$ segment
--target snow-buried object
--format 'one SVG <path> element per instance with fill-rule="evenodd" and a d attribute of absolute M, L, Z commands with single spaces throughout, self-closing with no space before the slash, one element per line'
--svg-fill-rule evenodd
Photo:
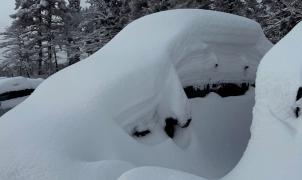
<path fill-rule="evenodd" d="M 252 136 L 247 149 L 242 159 L 235 169 L 220 180 L 282 180 L 286 179 L 293 180 L 302 180 L 302 173 L 301 169 L 302 165 L 302 124 L 301 117 L 296 118 L 294 114 L 294 107 L 301 107 L 301 100 L 299 103 L 299 99 L 301 91 L 300 88 L 302 84 L 301 46 L 302 30 L 302 23 L 300 23 L 265 56 L 261 62 L 257 75 L 256 88 L 256 103 L 253 114 L 254 114 L 252 129 Z M 189 179 L 204 180 L 203 178 L 196 177 L 186 173 L 157 167 L 139 167 L 126 172 L 117 180 L 138 180 L 143 179 L 150 180 L 154 179 L 161 180 L 185 180 Z"/>
<path fill-rule="evenodd" d="M 123 172 L 136 166 L 145 165 L 152 165 L 168 167 L 193 173 L 202 176 L 200 163 L 203 159 L 198 156 L 200 149 L 196 149 L 198 142 L 194 133 L 190 131 L 190 127 L 184 129 L 181 138 L 170 139 L 164 132 L 165 119 L 170 117 L 178 120 L 179 127 L 187 126 L 190 115 L 190 106 L 182 87 L 195 86 L 220 82 L 229 83 L 249 83 L 254 81 L 257 66 L 261 58 L 272 45 L 264 36 L 259 24 L 251 20 L 233 15 L 217 12 L 198 10 L 173 10 L 150 15 L 137 20 L 129 25 L 104 47 L 89 58 L 59 72 L 44 81 L 27 100 L 3 116 L 0 120 L 0 179 L 11 180 L 32 180 L 36 179 L 51 180 L 84 180 L 115 179 Z M 146 144 L 135 140 L 131 135 L 134 129 L 141 131 L 150 130 L 153 140 Z M 107 171 L 106 168 L 116 169 L 115 172 Z M 117 159 L 122 161 L 110 161 Z"/>

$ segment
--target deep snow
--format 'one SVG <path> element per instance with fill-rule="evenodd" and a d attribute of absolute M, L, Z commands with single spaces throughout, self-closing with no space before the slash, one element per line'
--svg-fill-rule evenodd
<path fill-rule="evenodd" d="M 253 121 L 251 131 L 252 135 L 246 152 L 235 170 L 224 180 L 265 180 L 269 179 L 280 180 L 288 179 L 293 180 L 300 180 L 302 177 L 302 173 L 301 169 L 302 165 L 302 125 L 301 116 L 296 119 L 295 110 L 297 106 L 301 107 L 300 103 L 296 101 L 297 92 L 302 83 L 302 74 L 301 51 L 300 40 L 302 37 L 302 23 L 299 23 L 292 31 L 269 51 L 262 60 L 257 73 L 256 86 L 256 103 L 253 112 Z"/>
<path fill-rule="evenodd" d="M 302 127 L 301 116 L 297 117 L 295 111 L 296 107 L 301 107 L 301 102 L 296 100 L 298 90 L 301 86 L 301 51 L 299 46 L 302 33 L 302 23 L 300 23 L 283 39 L 273 48 L 267 54 L 262 60 L 257 73 L 256 90 L 256 103 L 253 112 L 253 119 L 251 131 L 252 135 L 247 149 L 237 167 L 221 180 L 268 180 L 266 179 L 281 180 L 287 179 L 294 180 L 300 180 L 302 177 L 302 156 L 301 131 Z M 135 168 L 123 174 L 118 180 L 163 179 L 169 179 L 182 180 L 189 179 L 204 180 L 186 173 L 176 172 L 173 170 L 154 167 L 143 167 L 141 168 Z"/>
<path fill-rule="evenodd" d="M 228 129 L 231 125 L 220 127 L 216 123 L 234 123 L 233 117 L 239 115 L 243 117 L 236 119 L 247 128 L 250 115 L 242 112 L 250 112 L 252 101 L 245 102 L 246 98 L 251 99 L 253 92 L 239 99 L 230 97 L 223 103 L 216 95 L 211 95 L 204 100 L 192 103 L 206 106 L 208 99 L 211 105 L 229 110 L 230 118 L 220 117 L 211 122 L 211 117 L 206 117 L 206 111 L 200 110 L 201 119 L 194 117 L 196 110 L 192 109 L 182 87 L 190 85 L 201 86 L 206 83 L 227 82 L 237 83 L 254 81 L 257 67 L 260 59 L 273 46 L 264 36 L 259 24 L 249 19 L 223 13 L 199 10 L 173 10 L 159 13 L 144 17 L 130 24 L 110 42 L 98 52 L 87 59 L 61 71 L 44 81 L 28 99 L 0 118 L 0 179 L 11 180 L 64 180 L 68 179 L 81 180 L 115 179 L 124 172 L 135 167 L 148 165 L 172 168 L 201 176 L 212 177 L 222 176 L 235 165 L 245 147 L 248 132 L 240 129 L 235 134 Z M 184 125 L 193 114 L 192 124 L 187 128 L 177 128 L 175 138 L 171 139 L 164 133 L 165 119 L 169 117 L 177 118 L 180 125 Z M 131 136 L 134 129 L 152 131 L 149 135 L 140 139 Z M 203 123 L 213 127 L 213 122 L 222 129 L 218 134 L 206 132 Z M 224 137 L 220 139 L 221 143 L 207 142 L 212 138 L 218 138 L 220 134 Z M 210 151 L 210 147 L 221 148 L 221 155 L 213 155 L 217 150 Z M 237 134 L 242 137 L 236 143 L 233 138 Z M 243 114 L 236 114 L 235 103 Z M 226 148 L 234 144 L 239 146 Z"/>
<path fill-rule="evenodd" d="M 192 115 L 193 119 L 192 124 L 192 136 L 195 136 L 198 145 L 199 155 L 201 159 L 199 163 L 201 165 L 200 172 L 204 177 L 214 178 L 218 178 L 223 176 L 233 169 L 243 155 L 250 137 L 250 127 L 252 120 L 252 111 L 254 104 L 254 90 L 252 89 L 243 96 L 222 98 L 213 92 L 205 98 L 199 98 L 191 99 L 192 105 Z"/>

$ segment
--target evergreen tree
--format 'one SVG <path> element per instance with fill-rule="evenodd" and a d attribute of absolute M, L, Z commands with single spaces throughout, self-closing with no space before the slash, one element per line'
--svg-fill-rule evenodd
<path fill-rule="evenodd" d="M 0 34 L 3 38 L 3 42 L 1 43 L 0 44 L 0 48 L 5 48 L 3 54 L 5 58 L 5 60 L 1 62 L 1 68 L 2 74 L 3 76 L 3 72 L 6 76 L 25 76 L 30 77 L 31 75 L 31 69 L 30 59 L 29 59 L 31 55 L 27 48 L 25 44 L 26 43 L 26 39 L 24 39 L 23 34 L 23 29 L 20 29 L 20 28 L 17 24 L 13 23 L 6 31 L 6 32 Z"/>
<path fill-rule="evenodd" d="M 82 31 L 83 37 L 85 37 L 83 40 L 83 51 L 89 55 L 93 54 L 95 52 L 108 42 L 124 27 L 127 22 L 128 24 L 128 19 L 124 22 L 122 17 L 123 7 L 125 7 L 126 2 L 118 0 L 89 0 L 87 1 L 90 5 L 88 9 L 84 10 L 83 15 L 84 17 L 80 27 Z"/>
<path fill-rule="evenodd" d="M 67 8 L 65 0 L 41 0 L 40 4 L 41 6 L 42 15 L 43 21 L 42 25 L 44 28 L 42 32 L 42 34 L 45 38 L 45 43 L 47 51 L 47 58 L 46 62 L 47 66 L 47 73 L 50 74 L 59 70 L 58 64 L 57 53 L 57 48 L 63 46 L 65 41 L 65 30 L 66 22 L 70 15 L 69 13 L 69 9 Z"/>
<path fill-rule="evenodd" d="M 42 30 L 43 32 L 42 25 L 42 18 L 40 2 L 39 0 L 16 0 L 16 8 L 17 12 L 11 16 L 14 20 L 13 24 L 13 28 L 17 27 L 22 30 L 21 35 L 22 33 L 23 38 L 26 39 L 26 48 L 29 53 L 30 51 L 33 55 L 35 51 L 38 56 L 32 56 L 30 57 L 31 61 L 35 61 L 38 62 L 38 75 L 42 75 L 43 52 L 43 41 Z"/>
<path fill-rule="evenodd" d="M 244 1 L 238 0 L 217 0 L 213 1 L 213 9 L 215 10 L 224 12 L 238 15 L 243 16 L 245 16 L 245 12 L 246 8 Z"/>
<path fill-rule="evenodd" d="M 267 35 L 273 42 L 277 42 L 278 41 L 288 33 L 302 18 L 302 1 L 300 0 L 263 0 L 261 3 L 264 8 L 265 6 L 265 13 L 263 21 L 261 22 L 264 28 L 264 30 Z"/>
<path fill-rule="evenodd" d="M 68 7 L 70 15 L 69 17 L 65 19 L 65 26 L 64 30 L 65 34 L 65 45 L 67 56 L 68 65 L 71 65 L 79 61 L 80 61 L 81 55 L 81 48 L 80 50 L 81 45 L 81 41 L 83 38 L 81 33 L 81 29 L 79 27 L 82 17 L 81 11 L 80 0 L 69 0 L 69 5 Z"/>

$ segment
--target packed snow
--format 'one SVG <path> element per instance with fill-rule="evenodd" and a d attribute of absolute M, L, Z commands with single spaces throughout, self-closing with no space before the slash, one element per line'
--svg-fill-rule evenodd
<path fill-rule="evenodd" d="M 64 180 L 68 179 L 79 180 L 97 180 L 102 179 L 111 180 L 160 179 L 190 179 L 203 180 L 197 176 L 213 179 L 223 177 L 234 167 L 241 157 L 250 136 L 249 129 L 252 117 L 252 108 L 254 104 L 254 92 L 251 88 L 244 96 L 223 98 L 211 93 L 203 99 L 188 99 L 182 88 L 188 86 L 201 86 L 208 83 L 230 82 L 235 83 L 254 82 L 259 62 L 272 45 L 265 37 L 259 24 L 249 19 L 224 13 L 200 10 L 174 10 L 158 13 L 144 17 L 130 24 L 102 49 L 87 59 L 57 73 L 43 82 L 29 98 L 0 118 L 0 179 L 11 180 Z M 286 179 L 297 180 L 302 177 L 298 169 L 301 165 L 301 145 L 297 145 L 301 134 L 298 127 L 300 122 L 287 120 L 280 122 L 276 117 L 282 120 L 289 114 L 274 110 L 284 106 L 280 104 L 283 100 L 292 108 L 296 101 L 290 96 L 290 100 L 286 98 L 285 82 L 281 72 L 287 72 L 290 65 L 282 65 L 283 55 L 276 56 L 281 60 L 274 61 L 275 55 L 288 48 L 280 43 L 264 59 L 259 69 L 256 87 L 256 104 L 254 112 L 251 140 L 238 166 L 224 179 L 237 180 L 265 180 L 269 179 L 280 180 Z M 172 139 L 165 130 L 168 118 L 176 120 Z M 301 33 L 301 28 L 296 28 L 292 36 L 288 36 L 284 43 L 298 42 L 295 34 Z M 299 70 L 294 56 L 292 62 L 295 71 L 286 77 L 292 77 Z M 270 64 L 280 63 L 280 67 L 266 72 Z M 293 83 L 291 93 L 296 93 L 298 83 Z M 272 94 L 280 95 L 283 99 L 276 99 Z M 285 165 L 290 165 L 291 170 L 287 171 Z M 141 168 L 141 166 L 160 166 L 156 167 Z M 270 100 L 279 104 L 269 104 Z M 277 89 L 268 87 L 277 85 Z M 264 98 L 265 93 L 272 93 Z M 268 111 L 268 107 L 272 107 L 272 111 Z M 274 168 L 278 171 L 273 175 Z M 158 167 L 174 169 L 170 170 Z"/>

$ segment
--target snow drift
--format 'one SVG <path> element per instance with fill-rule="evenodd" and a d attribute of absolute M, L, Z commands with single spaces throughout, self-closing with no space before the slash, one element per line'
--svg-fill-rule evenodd
<path fill-rule="evenodd" d="M 256 103 L 253 114 L 252 135 L 247 149 L 242 159 L 234 170 L 221 180 L 265 180 L 269 179 L 280 180 L 288 179 L 293 180 L 300 180 L 302 177 L 301 166 L 302 168 L 302 156 L 301 131 L 302 127 L 301 116 L 301 112 L 296 112 L 297 108 L 301 108 L 301 93 L 299 96 L 299 89 L 301 89 L 301 77 L 302 69 L 301 60 L 300 39 L 302 36 L 302 23 L 299 23 L 291 32 L 269 51 L 260 63 L 256 83 Z M 130 180 L 149 179 L 189 179 L 204 180 L 188 174 L 156 167 L 144 167 L 142 168 L 135 168 L 123 174 L 118 180 Z"/>
<path fill-rule="evenodd" d="M 0 120 L 0 179 L 11 180 L 32 180 L 36 179 L 51 180 L 63 180 L 67 179 L 82 180 L 115 179 L 124 172 L 138 166 L 151 165 L 172 168 L 203 176 L 205 171 L 203 163 L 204 157 L 199 155 L 203 148 L 198 139 L 198 131 L 190 127 L 191 113 L 190 103 L 184 92 L 182 87 L 193 86 L 200 86 L 210 83 L 231 82 L 235 83 L 254 82 L 257 67 L 261 58 L 272 46 L 263 34 L 260 25 L 253 21 L 245 18 L 218 12 L 198 10 L 175 10 L 154 14 L 137 20 L 129 25 L 104 47 L 100 51 L 83 61 L 63 70 L 44 81 L 29 98 L 5 115 Z M 167 119 L 172 119 L 172 125 L 168 125 Z M 174 136 L 170 136 L 167 132 L 173 131 Z"/>
<path fill-rule="evenodd" d="M 302 173 L 301 169 L 302 165 L 302 138 L 301 134 L 302 126 L 301 116 L 296 117 L 295 112 L 295 107 L 301 107 L 301 100 L 296 101 L 298 90 L 302 83 L 302 70 L 300 40 L 302 37 L 302 24 L 300 23 L 284 38 L 268 52 L 260 63 L 256 81 L 256 104 L 254 108 L 252 129 L 251 130 L 252 136 L 244 156 L 235 170 L 225 179 L 230 180 L 255 180 L 253 179 L 262 180 L 268 179 L 281 180 L 285 179 L 298 180 L 302 178 Z"/>

